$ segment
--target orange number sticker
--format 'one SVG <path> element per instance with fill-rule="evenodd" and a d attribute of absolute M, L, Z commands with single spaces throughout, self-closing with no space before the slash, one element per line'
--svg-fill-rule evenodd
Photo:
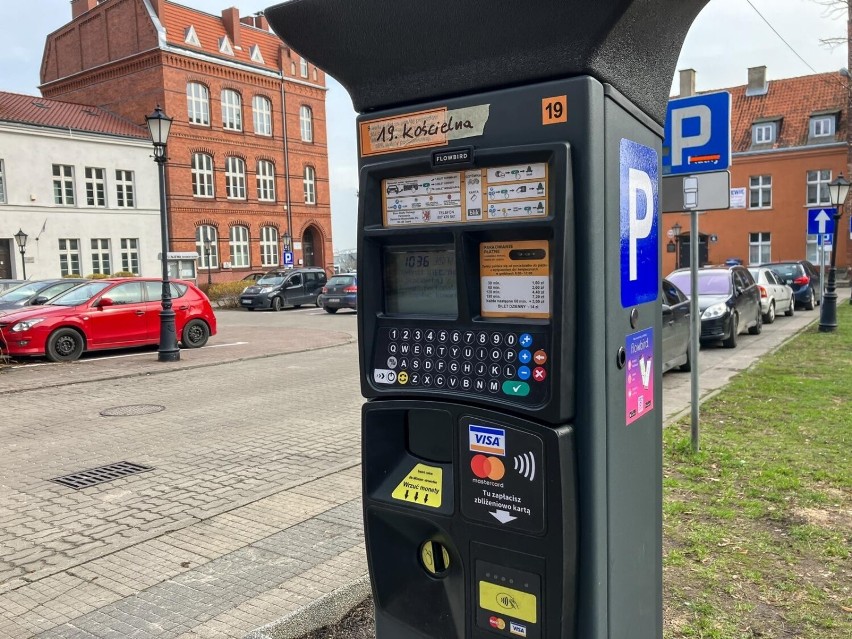
<path fill-rule="evenodd" d="M 542 99 L 542 124 L 547 125 L 567 122 L 567 95 L 551 97 Z"/>

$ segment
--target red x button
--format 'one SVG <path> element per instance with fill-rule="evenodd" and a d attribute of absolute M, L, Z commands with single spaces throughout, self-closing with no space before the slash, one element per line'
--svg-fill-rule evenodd
<path fill-rule="evenodd" d="M 538 382 L 544 381 L 547 375 L 546 370 L 542 367 L 538 366 L 533 371 L 533 379 Z"/>

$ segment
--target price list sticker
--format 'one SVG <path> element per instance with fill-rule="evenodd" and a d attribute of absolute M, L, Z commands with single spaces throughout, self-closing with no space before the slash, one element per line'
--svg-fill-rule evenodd
<path fill-rule="evenodd" d="M 483 317 L 516 317 L 550 319 L 550 276 L 549 243 L 545 240 L 505 242 L 486 242 L 480 244 L 480 259 L 481 311 Z"/>

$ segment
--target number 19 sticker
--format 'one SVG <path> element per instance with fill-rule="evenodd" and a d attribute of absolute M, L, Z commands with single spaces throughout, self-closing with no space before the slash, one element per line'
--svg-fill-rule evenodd
<path fill-rule="evenodd" d="M 567 95 L 551 97 L 542 99 L 542 124 L 547 125 L 567 122 Z"/>

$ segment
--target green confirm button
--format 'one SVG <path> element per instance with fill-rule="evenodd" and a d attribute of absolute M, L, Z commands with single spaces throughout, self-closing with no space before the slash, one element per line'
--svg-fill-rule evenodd
<path fill-rule="evenodd" d="M 526 382 L 520 381 L 504 381 L 502 385 L 502 390 L 504 394 L 512 396 L 527 396 L 530 391 L 530 387 Z"/>

